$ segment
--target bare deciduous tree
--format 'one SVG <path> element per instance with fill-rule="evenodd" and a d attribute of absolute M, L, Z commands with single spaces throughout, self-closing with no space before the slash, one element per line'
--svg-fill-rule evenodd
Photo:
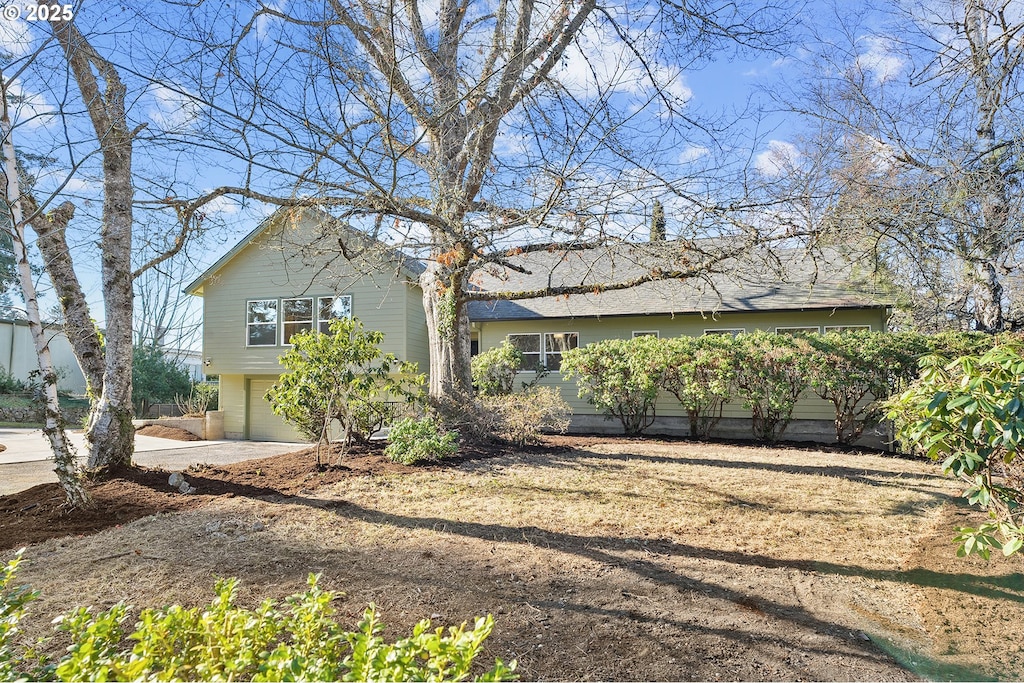
<path fill-rule="evenodd" d="M 911 321 L 924 328 L 962 326 L 993 332 L 1024 324 L 1024 320 L 1007 318 L 1020 294 L 1012 275 L 1021 264 L 1024 229 L 1020 113 L 1024 100 L 1021 84 L 1024 54 L 1024 13 L 1010 0 L 947 0 L 937 3 L 887 5 L 872 30 L 855 21 L 840 21 L 823 39 L 802 89 L 803 112 L 818 130 L 804 157 L 804 170 L 818 174 L 810 194 L 830 198 L 831 210 L 823 223 L 831 239 L 860 245 L 888 279 L 898 284 L 911 303 Z"/>
<path fill-rule="evenodd" d="M 770 219 L 751 219 L 743 190 L 715 160 L 725 150 L 722 120 L 703 120 L 694 110 L 684 81 L 687 70 L 727 50 L 760 48 L 776 44 L 786 23 L 778 6 L 659 1 L 600 4 L 592 0 L 442 0 L 438 3 L 330 0 L 320 5 L 261 6 L 246 17 L 203 4 L 165 24 L 181 54 L 168 62 L 180 67 L 159 77 L 193 102 L 204 119 L 203 145 L 244 161 L 243 181 L 177 206 L 186 217 L 217 197 L 232 193 L 278 204 L 319 205 L 366 232 L 425 258 L 427 266 L 420 279 L 430 341 L 430 394 L 436 399 L 460 399 L 471 392 L 468 303 L 475 300 L 514 299 L 618 289 L 661 279 L 698 277 L 730 256 L 765 240 L 764 225 L 779 237 L 779 225 Z M 646 233 L 645 204 L 659 196 L 673 217 L 672 240 L 646 274 L 623 282 L 556 282 L 538 291 L 482 291 L 473 284 L 478 273 L 521 270 L 511 257 L 530 251 L 573 253 Z M 697 237 L 728 234 L 738 237 L 721 249 L 697 248 Z"/>

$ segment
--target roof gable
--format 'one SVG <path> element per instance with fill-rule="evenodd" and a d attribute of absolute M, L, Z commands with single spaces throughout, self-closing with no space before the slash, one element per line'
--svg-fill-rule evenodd
<path fill-rule="evenodd" d="M 383 259 L 397 264 L 399 271 L 414 281 L 418 278 L 425 268 L 421 262 L 379 242 L 354 229 L 331 215 L 313 207 L 282 207 L 265 219 L 237 243 L 211 266 L 185 287 L 185 294 L 202 295 L 203 285 L 250 246 L 258 241 L 261 236 L 280 228 L 288 222 L 296 225 L 304 219 L 314 224 L 322 225 L 328 223 L 332 232 L 338 234 L 340 238 L 350 243 L 370 244 L 381 249 Z"/>

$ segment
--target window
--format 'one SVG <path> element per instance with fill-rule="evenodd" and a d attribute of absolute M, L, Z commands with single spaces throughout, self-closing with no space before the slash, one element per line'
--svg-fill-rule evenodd
<path fill-rule="evenodd" d="M 578 333 L 549 333 L 545 334 L 544 365 L 550 371 L 558 371 L 561 366 L 562 352 L 577 348 L 578 344 Z"/>
<path fill-rule="evenodd" d="M 704 335 L 714 335 L 716 334 L 729 335 L 734 337 L 738 335 L 746 332 L 745 328 L 720 328 L 716 329 L 704 329 Z"/>
<path fill-rule="evenodd" d="M 282 345 L 289 345 L 292 335 L 311 330 L 313 323 L 313 298 L 308 298 L 282 299 Z"/>
<path fill-rule="evenodd" d="M 632 331 L 632 337 L 635 338 L 645 336 L 649 336 L 660 337 L 660 334 L 658 330 L 644 330 L 642 331 Z"/>
<path fill-rule="evenodd" d="M 320 297 L 318 300 L 318 329 L 324 333 L 329 333 L 329 324 L 331 320 L 348 318 L 352 318 L 352 299 L 351 295 L 343 295 L 332 297 Z"/>
<path fill-rule="evenodd" d="M 520 366 L 520 371 L 536 371 L 542 367 L 555 372 L 561 368 L 562 352 L 577 348 L 578 344 L 578 333 L 546 333 L 542 334 L 508 334 L 508 342 L 522 354 L 522 362 Z"/>
<path fill-rule="evenodd" d="M 541 364 L 541 335 L 537 334 L 510 334 L 507 338 L 510 344 L 520 352 L 522 356 L 522 360 L 520 366 L 520 371 L 537 371 Z"/>
<path fill-rule="evenodd" d="M 278 303 L 276 299 L 264 299 L 247 301 L 247 321 L 246 340 L 247 346 L 274 346 L 277 342 Z"/>
<path fill-rule="evenodd" d="M 819 328 L 816 326 L 795 326 L 793 327 L 776 327 L 776 333 L 796 336 L 819 332 Z"/>
<path fill-rule="evenodd" d="M 840 333 L 854 331 L 871 331 L 871 325 L 842 325 L 840 326 L 825 326 L 824 330 L 826 333 L 831 332 L 836 332 Z"/>

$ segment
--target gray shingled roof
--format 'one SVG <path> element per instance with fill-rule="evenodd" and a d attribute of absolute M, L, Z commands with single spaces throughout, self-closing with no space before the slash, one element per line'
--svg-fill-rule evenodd
<path fill-rule="evenodd" d="M 469 304 L 469 316 L 472 321 L 596 317 L 604 316 L 797 310 L 878 307 L 886 304 L 868 292 L 855 290 L 851 284 L 853 267 L 834 250 L 813 258 L 802 249 L 783 249 L 773 253 L 763 250 L 717 264 L 716 273 L 688 280 L 671 279 L 647 283 L 625 290 L 519 300 L 476 301 Z M 477 282 L 480 289 L 491 291 L 529 291 L 549 286 L 586 284 L 591 285 L 632 279 L 658 268 L 668 271 L 679 268 L 681 254 L 696 262 L 703 256 L 681 251 L 677 242 L 617 245 L 614 249 L 594 249 L 571 253 L 542 251 L 513 257 L 508 260 L 528 273 L 494 267 Z"/>

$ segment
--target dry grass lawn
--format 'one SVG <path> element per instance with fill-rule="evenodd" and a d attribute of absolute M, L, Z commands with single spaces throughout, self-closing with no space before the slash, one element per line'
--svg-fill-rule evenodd
<path fill-rule="evenodd" d="M 40 624 L 73 605 L 200 603 L 209 600 L 214 577 L 239 576 L 246 602 L 301 590 L 308 572 L 321 572 L 323 586 L 345 593 L 338 611 L 354 625 L 366 603 L 377 603 L 394 637 L 425 616 L 448 624 L 491 612 L 497 621 L 485 656 L 517 661 L 525 680 L 877 680 L 1023 678 L 1024 654 L 1019 632 L 1024 620 L 1024 560 L 999 558 L 990 563 L 953 558 L 952 527 L 969 521 L 957 500 L 958 488 L 929 463 L 867 455 L 712 444 L 595 439 L 562 440 L 575 448 L 558 453 L 531 453 L 467 462 L 451 469 L 355 477 L 294 496 L 219 499 L 200 510 L 150 517 L 88 537 L 51 540 L 28 548 L 21 577 L 44 593 L 34 610 Z"/>

